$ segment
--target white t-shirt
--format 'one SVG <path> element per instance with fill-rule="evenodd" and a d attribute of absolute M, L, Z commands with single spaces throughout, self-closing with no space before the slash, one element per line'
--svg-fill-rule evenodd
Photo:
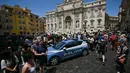
<path fill-rule="evenodd" d="M 89 42 L 92 43 L 94 42 L 94 38 L 88 38 Z"/>
<path fill-rule="evenodd" d="M 4 69 L 7 67 L 11 66 L 11 62 L 8 60 L 1 60 L 1 67 L 2 73 L 6 73 Z"/>

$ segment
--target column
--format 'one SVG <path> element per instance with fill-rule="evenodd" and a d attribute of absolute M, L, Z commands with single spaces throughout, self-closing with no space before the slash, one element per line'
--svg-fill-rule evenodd
<path fill-rule="evenodd" d="M 75 17 L 73 13 L 72 15 L 72 30 L 74 34 L 75 32 Z"/>
<path fill-rule="evenodd" d="M 82 20 L 82 13 L 79 14 L 80 18 L 80 22 L 79 20 L 80 25 L 80 29 L 82 29 L 82 23 L 83 25 Z"/>
<path fill-rule="evenodd" d="M 62 27 L 61 31 L 63 34 L 64 30 L 63 31 L 64 27 L 63 29 L 64 21 L 64 17 L 62 16 L 61 15 L 61 19 L 62 23 L 61 21 Z"/>
<path fill-rule="evenodd" d="M 56 17 L 56 30 L 57 32 L 58 24 L 58 17 Z"/>

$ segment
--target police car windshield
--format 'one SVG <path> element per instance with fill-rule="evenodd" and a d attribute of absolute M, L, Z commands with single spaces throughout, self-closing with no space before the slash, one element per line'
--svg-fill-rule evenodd
<path fill-rule="evenodd" d="M 64 47 L 62 46 L 66 44 L 64 42 L 60 42 L 54 46 L 52 47 L 55 49 L 57 50 L 62 48 L 60 47 Z"/>

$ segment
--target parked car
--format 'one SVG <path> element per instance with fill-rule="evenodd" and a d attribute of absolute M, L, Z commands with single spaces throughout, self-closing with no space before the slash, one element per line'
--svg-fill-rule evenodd
<path fill-rule="evenodd" d="M 52 65 L 56 65 L 60 63 L 60 61 L 73 57 L 79 55 L 83 55 L 84 56 L 88 54 L 88 45 L 85 41 L 81 40 L 64 40 L 55 45 L 51 47 L 48 47 L 47 62 L 48 64 Z"/>

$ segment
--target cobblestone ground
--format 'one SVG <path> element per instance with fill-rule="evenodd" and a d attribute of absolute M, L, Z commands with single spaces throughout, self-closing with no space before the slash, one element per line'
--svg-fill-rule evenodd
<path fill-rule="evenodd" d="M 63 62 L 56 66 L 52 67 L 48 67 L 47 73 L 116 73 L 115 65 L 116 65 L 114 60 L 115 52 L 110 50 L 110 48 L 106 54 L 106 62 L 105 66 L 103 66 L 101 61 L 98 59 L 98 54 L 97 56 L 96 52 L 91 52 L 88 56 L 84 56 L 83 58 L 83 56 L 79 57 L 69 60 Z M 130 53 L 129 55 L 128 64 L 126 66 L 126 72 L 124 73 L 130 73 Z"/>

